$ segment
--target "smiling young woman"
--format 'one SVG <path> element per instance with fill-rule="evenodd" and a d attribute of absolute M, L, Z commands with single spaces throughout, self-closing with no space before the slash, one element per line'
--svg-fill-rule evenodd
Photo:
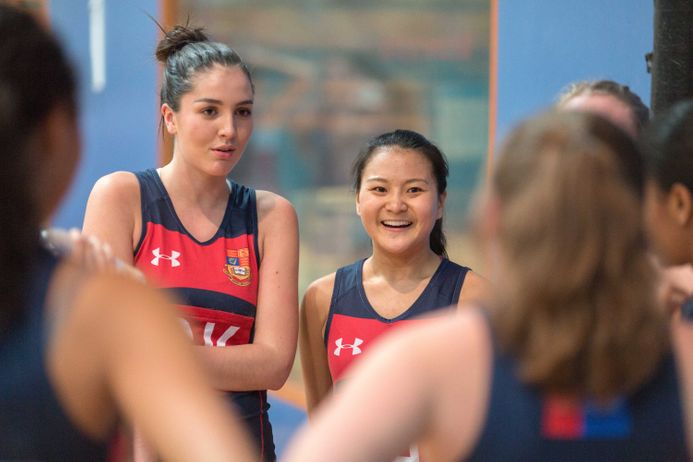
<path fill-rule="evenodd" d="M 200 29 L 175 26 L 160 42 L 156 52 L 157 58 L 164 63 L 161 93 L 161 113 L 164 126 L 174 138 L 173 158 L 166 166 L 137 173 L 117 172 L 101 178 L 93 188 L 86 210 L 83 232 L 94 235 L 111 245 L 117 257 L 135 264 L 156 285 L 173 291 L 180 299 L 184 327 L 193 341 L 200 360 L 206 367 L 215 388 L 225 391 L 244 417 L 264 459 L 275 459 L 271 425 L 268 420 L 266 390 L 280 388 L 286 380 L 295 356 L 298 318 L 297 274 L 298 256 L 297 218 L 288 200 L 268 191 L 257 191 L 226 179 L 241 158 L 252 133 L 254 89 L 250 73 L 238 54 L 224 44 L 209 41 Z"/>
<path fill-rule="evenodd" d="M 470 270 L 447 259 L 442 223 L 446 192 L 448 169 L 445 157 L 437 147 L 420 134 L 405 130 L 399 130 L 373 138 L 356 159 L 353 170 L 356 210 L 371 241 L 373 250 L 370 256 L 314 281 L 307 290 L 301 306 L 300 350 L 309 412 L 313 410 L 345 376 L 352 364 L 384 334 L 392 328 L 410 323 L 415 317 L 482 296 L 487 287 L 486 281 Z M 417 460 L 415 454 L 410 454 L 410 460 Z"/>

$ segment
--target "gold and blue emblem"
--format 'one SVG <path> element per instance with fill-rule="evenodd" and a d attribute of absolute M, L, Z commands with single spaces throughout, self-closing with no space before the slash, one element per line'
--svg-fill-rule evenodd
<path fill-rule="evenodd" d="M 248 286 L 251 282 L 251 273 L 249 253 L 248 248 L 243 248 L 239 249 L 226 249 L 226 263 L 224 266 L 223 271 L 229 278 L 231 282 L 239 286 Z"/>

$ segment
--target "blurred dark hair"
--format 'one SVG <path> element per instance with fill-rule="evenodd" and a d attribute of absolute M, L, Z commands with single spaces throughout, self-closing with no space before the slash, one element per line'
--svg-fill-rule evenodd
<path fill-rule="evenodd" d="M 653 178 L 664 191 L 668 191 L 674 183 L 680 183 L 693 192 L 693 99 L 678 102 L 663 113 L 657 116 L 643 134 L 642 145 L 648 175 Z"/>
<path fill-rule="evenodd" d="M 29 14 L 12 7 L 0 4 L 0 145 L 3 167 L 0 171 L 0 220 L 2 224 L 2 235 L 0 244 L 0 332 L 7 330 L 11 322 L 18 318 L 24 306 L 23 290 L 38 239 L 38 207 L 34 197 L 33 164 L 34 157 L 27 151 L 28 145 L 47 116 L 61 104 L 74 112 L 76 108 L 74 74 L 61 48 L 53 36 Z"/>
<path fill-rule="evenodd" d="M 438 195 L 443 194 L 447 189 L 448 164 L 444 154 L 441 150 L 422 135 L 413 131 L 400 129 L 388 133 L 382 134 L 371 139 L 360 152 L 355 160 L 352 168 L 353 186 L 356 193 L 360 189 L 363 171 L 373 155 L 378 149 L 391 146 L 397 146 L 404 149 L 409 149 L 419 152 L 430 162 L 433 175 L 436 181 Z M 446 243 L 446 238 L 443 231 L 443 219 L 439 218 L 435 223 L 430 235 L 430 246 L 432 251 L 438 255 L 447 258 Z"/>

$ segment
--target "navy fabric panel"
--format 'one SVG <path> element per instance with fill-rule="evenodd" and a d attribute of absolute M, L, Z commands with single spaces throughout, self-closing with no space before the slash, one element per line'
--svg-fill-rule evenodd
<path fill-rule="evenodd" d="M 541 436 L 543 394 L 536 389 L 525 385 L 518 380 L 516 373 L 517 362 L 511 357 L 498 351 L 495 344 L 490 399 L 481 435 L 468 461 L 609 461 L 687 461 L 683 419 L 675 361 L 672 355 L 666 356 L 654 377 L 634 394 L 625 399 L 630 417 L 631 430 L 626 437 L 586 437 L 569 439 L 551 439 Z"/>
<path fill-rule="evenodd" d="M 397 317 L 390 319 L 381 317 L 372 307 L 368 300 L 363 286 L 362 273 L 364 260 L 360 260 L 337 270 L 323 341 L 328 342 L 330 327 L 334 314 L 341 314 L 357 318 L 376 319 L 384 323 L 394 323 L 402 320 L 414 318 L 423 314 L 457 303 L 464 280 L 469 269 L 443 258 L 427 286 L 411 307 Z"/>
<path fill-rule="evenodd" d="M 260 390 L 256 391 L 230 392 L 225 394 L 232 406 L 233 411 L 242 419 L 253 440 L 256 444 L 257 450 L 262 453 L 262 461 L 274 461 L 276 458 L 272 426 L 268 418 L 268 412 L 270 405 L 267 399 L 267 394 L 266 390 Z"/>
<path fill-rule="evenodd" d="M 160 185 L 161 181 L 155 169 L 149 169 L 135 173 L 140 185 L 141 198 L 142 228 L 140 239 L 134 252 L 137 253 L 146 233 L 146 223 L 150 222 L 162 225 L 168 229 L 184 233 L 186 232 L 174 217 L 173 211 L 168 196 L 165 191 Z"/>
<path fill-rule="evenodd" d="M 45 250 L 41 249 L 35 262 L 33 276 L 27 288 L 28 309 L 8 333 L 0 341 L 0 460 L 40 460 L 44 461 L 59 460 L 83 461 L 106 460 L 106 444 L 93 441 L 76 428 L 63 411 L 45 370 L 45 350 L 48 338 L 44 314 L 45 299 L 49 283 L 58 261 Z"/>
<path fill-rule="evenodd" d="M 142 216 L 143 220 L 142 227 L 142 234 L 134 252 L 136 254 L 143 239 L 146 231 L 146 223 L 150 222 L 162 225 L 169 230 L 179 232 L 188 236 L 200 245 L 205 245 L 205 243 L 197 241 L 182 225 L 178 219 L 175 210 L 156 169 L 148 169 L 144 171 L 134 173 L 140 183 Z M 211 242 L 220 237 L 234 237 L 246 234 L 257 236 L 258 229 L 255 190 L 229 180 L 230 195 L 223 221 L 216 235 L 207 242 Z M 259 255 L 256 247 L 256 256 L 259 264 Z"/>
<path fill-rule="evenodd" d="M 256 307 L 247 301 L 223 293 L 201 289 L 189 288 L 171 288 L 166 290 L 172 294 L 183 304 L 233 313 L 255 318 L 256 311 Z M 226 309 L 232 305 L 233 309 Z"/>

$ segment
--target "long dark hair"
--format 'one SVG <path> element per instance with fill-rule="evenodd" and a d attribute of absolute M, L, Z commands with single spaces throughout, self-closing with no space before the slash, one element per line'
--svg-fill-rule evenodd
<path fill-rule="evenodd" d="M 444 154 L 438 147 L 422 135 L 414 131 L 401 129 L 386 133 L 372 138 L 360 152 L 354 162 L 352 169 L 353 187 L 357 193 L 360 189 L 363 171 L 373 155 L 380 148 L 391 146 L 397 146 L 401 148 L 414 150 L 420 153 L 430 162 L 433 174 L 436 180 L 437 192 L 440 197 L 446 190 L 448 173 L 448 164 Z M 435 223 L 430 235 L 430 248 L 435 254 L 447 258 L 446 243 L 446 238 L 443 231 L 443 218 L 439 218 Z"/>
<path fill-rule="evenodd" d="M 678 102 L 662 114 L 657 116 L 646 130 L 642 142 L 648 176 L 655 179 L 657 183 L 663 191 L 667 191 L 676 183 L 680 183 L 693 192 L 693 99 Z"/>
<path fill-rule="evenodd" d="M 35 156 L 27 150 L 28 144 L 50 112 L 61 104 L 75 110 L 75 82 L 72 70 L 56 39 L 29 14 L 8 6 L 0 5 L 0 148 L 2 152 L 2 168 L 0 172 L 0 220 L 2 227 L 0 243 L 0 333 L 6 331 L 12 322 L 19 317 L 24 306 L 23 292 L 38 237 L 39 220 L 35 189 L 41 187 L 32 182 Z"/>

